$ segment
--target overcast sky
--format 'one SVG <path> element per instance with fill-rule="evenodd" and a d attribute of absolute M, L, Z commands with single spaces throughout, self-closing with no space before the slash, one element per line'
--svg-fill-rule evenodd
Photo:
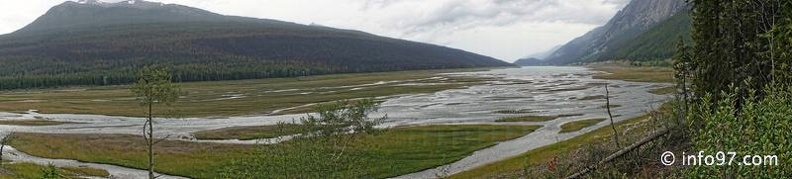
<path fill-rule="evenodd" d="M 167 3 L 175 3 L 199 8 L 222 14 L 281 20 L 305 24 L 314 23 L 339 28 L 362 30 L 374 34 L 453 47 L 493 57 L 510 62 L 527 55 L 545 51 L 569 41 L 596 27 L 604 24 L 630 0 L 149 0 Z M 61 3 L 66 0 L 0 0 L 0 34 L 10 33 L 28 24 L 44 13 L 51 7 Z"/>

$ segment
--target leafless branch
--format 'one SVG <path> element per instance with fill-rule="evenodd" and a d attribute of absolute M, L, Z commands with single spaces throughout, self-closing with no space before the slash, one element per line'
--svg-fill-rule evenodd
<path fill-rule="evenodd" d="M 157 141 L 153 142 L 152 146 L 153 145 L 157 145 L 159 143 L 164 141 L 172 136 L 171 134 L 167 135 L 166 137 L 158 139 Z"/>

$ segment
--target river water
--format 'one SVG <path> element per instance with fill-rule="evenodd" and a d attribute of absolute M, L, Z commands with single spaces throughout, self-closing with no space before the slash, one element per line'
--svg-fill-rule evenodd
<path fill-rule="evenodd" d="M 497 69 L 487 71 L 444 74 L 438 77 L 459 76 L 492 77 L 486 84 L 425 94 L 413 94 L 382 97 L 385 101 L 378 112 L 371 115 L 377 117 L 387 114 L 388 118 L 380 127 L 390 127 L 410 125 L 457 124 L 506 124 L 493 122 L 496 118 L 507 116 L 534 115 L 548 116 L 563 115 L 576 115 L 545 122 L 524 122 L 507 124 L 528 125 L 542 125 L 543 127 L 528 135 L 515 139 L 502 142 L 492 147 L 478 151 L 463 159 L 447 165 L 399 177 L 400 178 L 432 178 L 441 174 L 453 174 L 521 154 L 529 150 L 571 138 L 607 125 L 610 121 L 605 121 L 577 132 L 558 134 L 561 125 L 571 121 L 607 117 L 604 99 L 597 99 L 597 95 L 605 95 L 605 84 L 609 85 L 612 105 L 619 105 L 613 109 L 615 122 L 643 115 L 659 106 L 668 96 L 650 94 L 648 90 L 671 85 L 661 84 L 592 79 L 592 75 L 599 72 L 582 67 L 525 67 L 521 68 Z M 143 118 L 91 115 L 57 114 L 41 114 L 31 111 L 24 114 L 0 113 L 0 120 L 41 118 L 76 123 L 52 126 L 14 126 L 0 125 L 0 131 L 9 132 L 72 133 L 127 134 L 141 135 Z M 254 126 L 275 124 L 279 122 L 294 122 L 304 115 L 255 116 L 243 116 L 220 119 L 213 118 L 155 119 L 155 129 L 159 137 L 171 136 L 177 139 L 202 142 L 239 143 L 243 144 L 264 143 L 268 141 L 258 140 L 247 141 L 233 140 L 201 141 L 193 139 L 191 132 L 238 126 Z M 63 166 L 78 166 L 83 165 L 105 169 L 115 176 L 140 176 L 140 170 L 107 165 L 93 164 L 74 161 L 61 161 L 53 164 Z M 14 150 L 6 151 L 28 161 L 43 163 L 52 160 L 29 156 Z M 531 114 L 503 114 L 503 110 L 520 111 Z M 401 85 L 434 85 L 420 82 Z M 587 96 L 592 99 L 584 100 Z"/>

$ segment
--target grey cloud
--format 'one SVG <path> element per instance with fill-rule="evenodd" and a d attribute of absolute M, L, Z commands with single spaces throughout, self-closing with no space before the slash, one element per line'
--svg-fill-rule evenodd
<path fill-rule="evenodd" d="M 489 1 L 479 0 L 449 0 L 441 4 L 437 4 L 422 16 L 417 15 L 397 24 L 390 24 L 391 28 L 403 29 L 405 34 L 419 33 L 439 29 L 465 29 L 482 26 L 507 26 L 515 23 L 526 22 L 556 22 L 594 24 L 603 24 L 616 12 L 612 9 L 602 9 L 606 7 L 622 8 L 629 0 L 509 0 L 493 0 Z M 367 0 L 364 8 L 368 10 L 383 9 L 410 0 Z"/>
<path fill-rule="evenodd" d="M 401 1 L 403 0 L 365 0 L 362 7 L 361 8 L 362 10 L 375 9 L 383 8 L 388 6 L 393 3 L 403 2 Z"/>

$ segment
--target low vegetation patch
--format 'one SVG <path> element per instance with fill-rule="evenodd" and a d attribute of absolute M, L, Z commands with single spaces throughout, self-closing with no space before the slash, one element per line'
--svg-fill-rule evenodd
<path fill-rule="evenodd" d="M 502 110 L 494 111 L 494 113 L 503 114 L 523 114 L 534 113 L 538 112 L 538 111 L 523 109 L 521 110 Z"/>
<path fill-rule="evenodd" d="M 74 173 L 75 175 L 82 176 L 90 176 L 105 177 L 109 177 L 110 175 L 108 171 L 103 169 L 99 169 L 87 167 L 61 167 L 62 170 L 67 172 L 70 173 Z"/>
<path fill-rule="evenodd" d="M 503 117 L 495 120 L 495 122 L 537 122 L 550 121 L 559 118 L 568 117 L 581 116 L 584 114 L 562 114 L 564 115 L 550 116 L 517 116 Z"/>
<path fill-rule="evenodd" d="M 138 136 L 132 135 L 86 134 L 49 134 L 27 133 L 15 133 L 14 137 L 9 144 L 20 150 L 32 155 L 49 158 L 62 158 L 99 163 L 105 163 L 140 169 L 146 168 L 147 160 L 145 141 Z M 245 151 L 251 150 L 254 146 L 207 143 L 199 143 L 165 140 L 154 147 L 157 171 L 169 174 L 187 176 L 198 178 L 214 178 L 217 168 L 229 163 L 235 158 L 242 158 L 246 156 Z"/>
<path fill-rule="evenodd" d="M 32 120 L 0 120 L 0 125 L 6 125 L 27 126 L 46 126 L 53 125 L 70 124 L 70 122 L 64 122 L 48 120 L 34 119 L 30 119 Z"/>
<path fill-rule="evenodd" d="M 582 100 L 595 100 L 604 99 L 607 97 L 604 95 L 597 95 L 593 96 L 587 96 L 579 99 Z"/>
<path fill-rule="evenodd" d="M 626 81 L 641 82 L 666 83 L 675 82 L 673 77 L 674 71 L 672 68 L 664 67 L 637 67 L 619 64 L 610 63 L 608 64 L 600 64 L 588 66 L 596 70 L 607 72 L 607 73 L 593 75 L 595 79 L 622 80 Z"/>
<path fill-rule="evenodd" d="M 240 145 L 175 141 L 166 140 L 155 146 L 156 171 L 163 173 L 198 178 L 221 178 L 225 175 L 230 176 L 269 176 L 275 178 L 326 178 L 330 176 L 351 176 L 377 178 L 389 177 L 423 170 L 458 160 L 477 150 L 491 146 L 500 141 L 512 139 L 523 136 L 539 128 L 538 126 L 474 125 L 451 125 L 447 126 L 429 126 L 397 128 L 383 131 L 378 135 L 366 136 L 352 141 L 347 149 L 336 148 L 331 144 L 323 143 L 331 140 L 317 139 L 300 139 L 273 145 Z M 50 158 L 63 158 L 91 162 L 112 164 L 135 168 L 145 168 L 146 158 L 144 141 L 138 136 L 129 135 L 17 133 L 10 143 L 14 147 L 32 155 Z M 337 160 L 328 154 L 341 152 L 345 153 Z"/>
<path fill-rule="evenodd" d="M 37 178 L 46 178 L 56 176 L 59 178 L 73 178 L 96 177 L 109 177 L 110 174 L 105 170 L 86 167 L 63 167 L 45 166 L 32 163 L 22 162 L 24 163 L 4 163 L 0 171 L 0 179 L 28 178 L 32 179 Z"/>
<path fill-rule="evenodd" d="M 189 92 L 180 98 L 179 103 L 173 110 L 178 117 L 218 117 L 261 114 L 268 114 L 277 110 L 324 102 L 351 99 L 376 97 L 417 93 L 429 93 L 484 83 L 491 78 L 484 78 L 444 75 L 442 73 L 474 71 L 482 69 L 449 69 L 447 70 L 431 70 L 350 74 L 325 75 L 304 77 L 246 80 L 179 83 L 183 91 Z M 92 114 L 141 117 L 145 113 L 140 107 L 134 96 L 129 90 L 130 85 L 116 86 L 88 87 L 77 89 L 46 89 L 0 93 L 0 111 L 19 112 L 35 109 L 43 113 Z M 278 114 L 299 114 L 313 111 L 309 108 L 300 108 L 284 111 Z M 406 83 L 430 83 L 439 85 L 399 85 Z M 432 78 L 441 75 L 445 78 Z"/>
<path fill-rule="evenodd" d="M 560 126 L 561 128 L 560 134 L 561 133 L 565 133 L 578 131 L 584 128 L 595 125 L 596 124 L 605 120 L 604 118 L 598 118 L 594 119 L 589 119 L 577 121 L 574 121 L 566 123 Z"/>
<path fill-rule="evenodd" d="M 604 105 L 600 106 L 600 108 L 605 109 L 609 108 L 612 109 L 617 108 L 623 106 L 621 105 L 612 104 L 610 105 Z"/>
<path fill-rule="evenodd" d="M 649 91 L 650 93 L 658 95 L 665 95 L 675 93 L 677 91 L 677 87 L 671 86 L 669 87 L 656 88 Z"/>
<path fill-rule="evenodd" d="M 584 86 L 579 86 L 563 88 L 548 90 L 551 92 L 561 92 L 572 91 L 576 91 L 588 89 L 592 88 L 594 86 L 586 85 Z"/>
<path fill-rule="evenodd" d="M 255 126 L 233 127 L 212 130 L 202 131 L 196 132 L 193 134 L 196 139 L 207 140 L 221 140 L 230 139 L 249 140 L 260 139 L 273 138 L 285 135 L 297 134 L 301 132 L 302 127 L 297 124 L 278 124 L 280 125 L 260 126 Z"/>

